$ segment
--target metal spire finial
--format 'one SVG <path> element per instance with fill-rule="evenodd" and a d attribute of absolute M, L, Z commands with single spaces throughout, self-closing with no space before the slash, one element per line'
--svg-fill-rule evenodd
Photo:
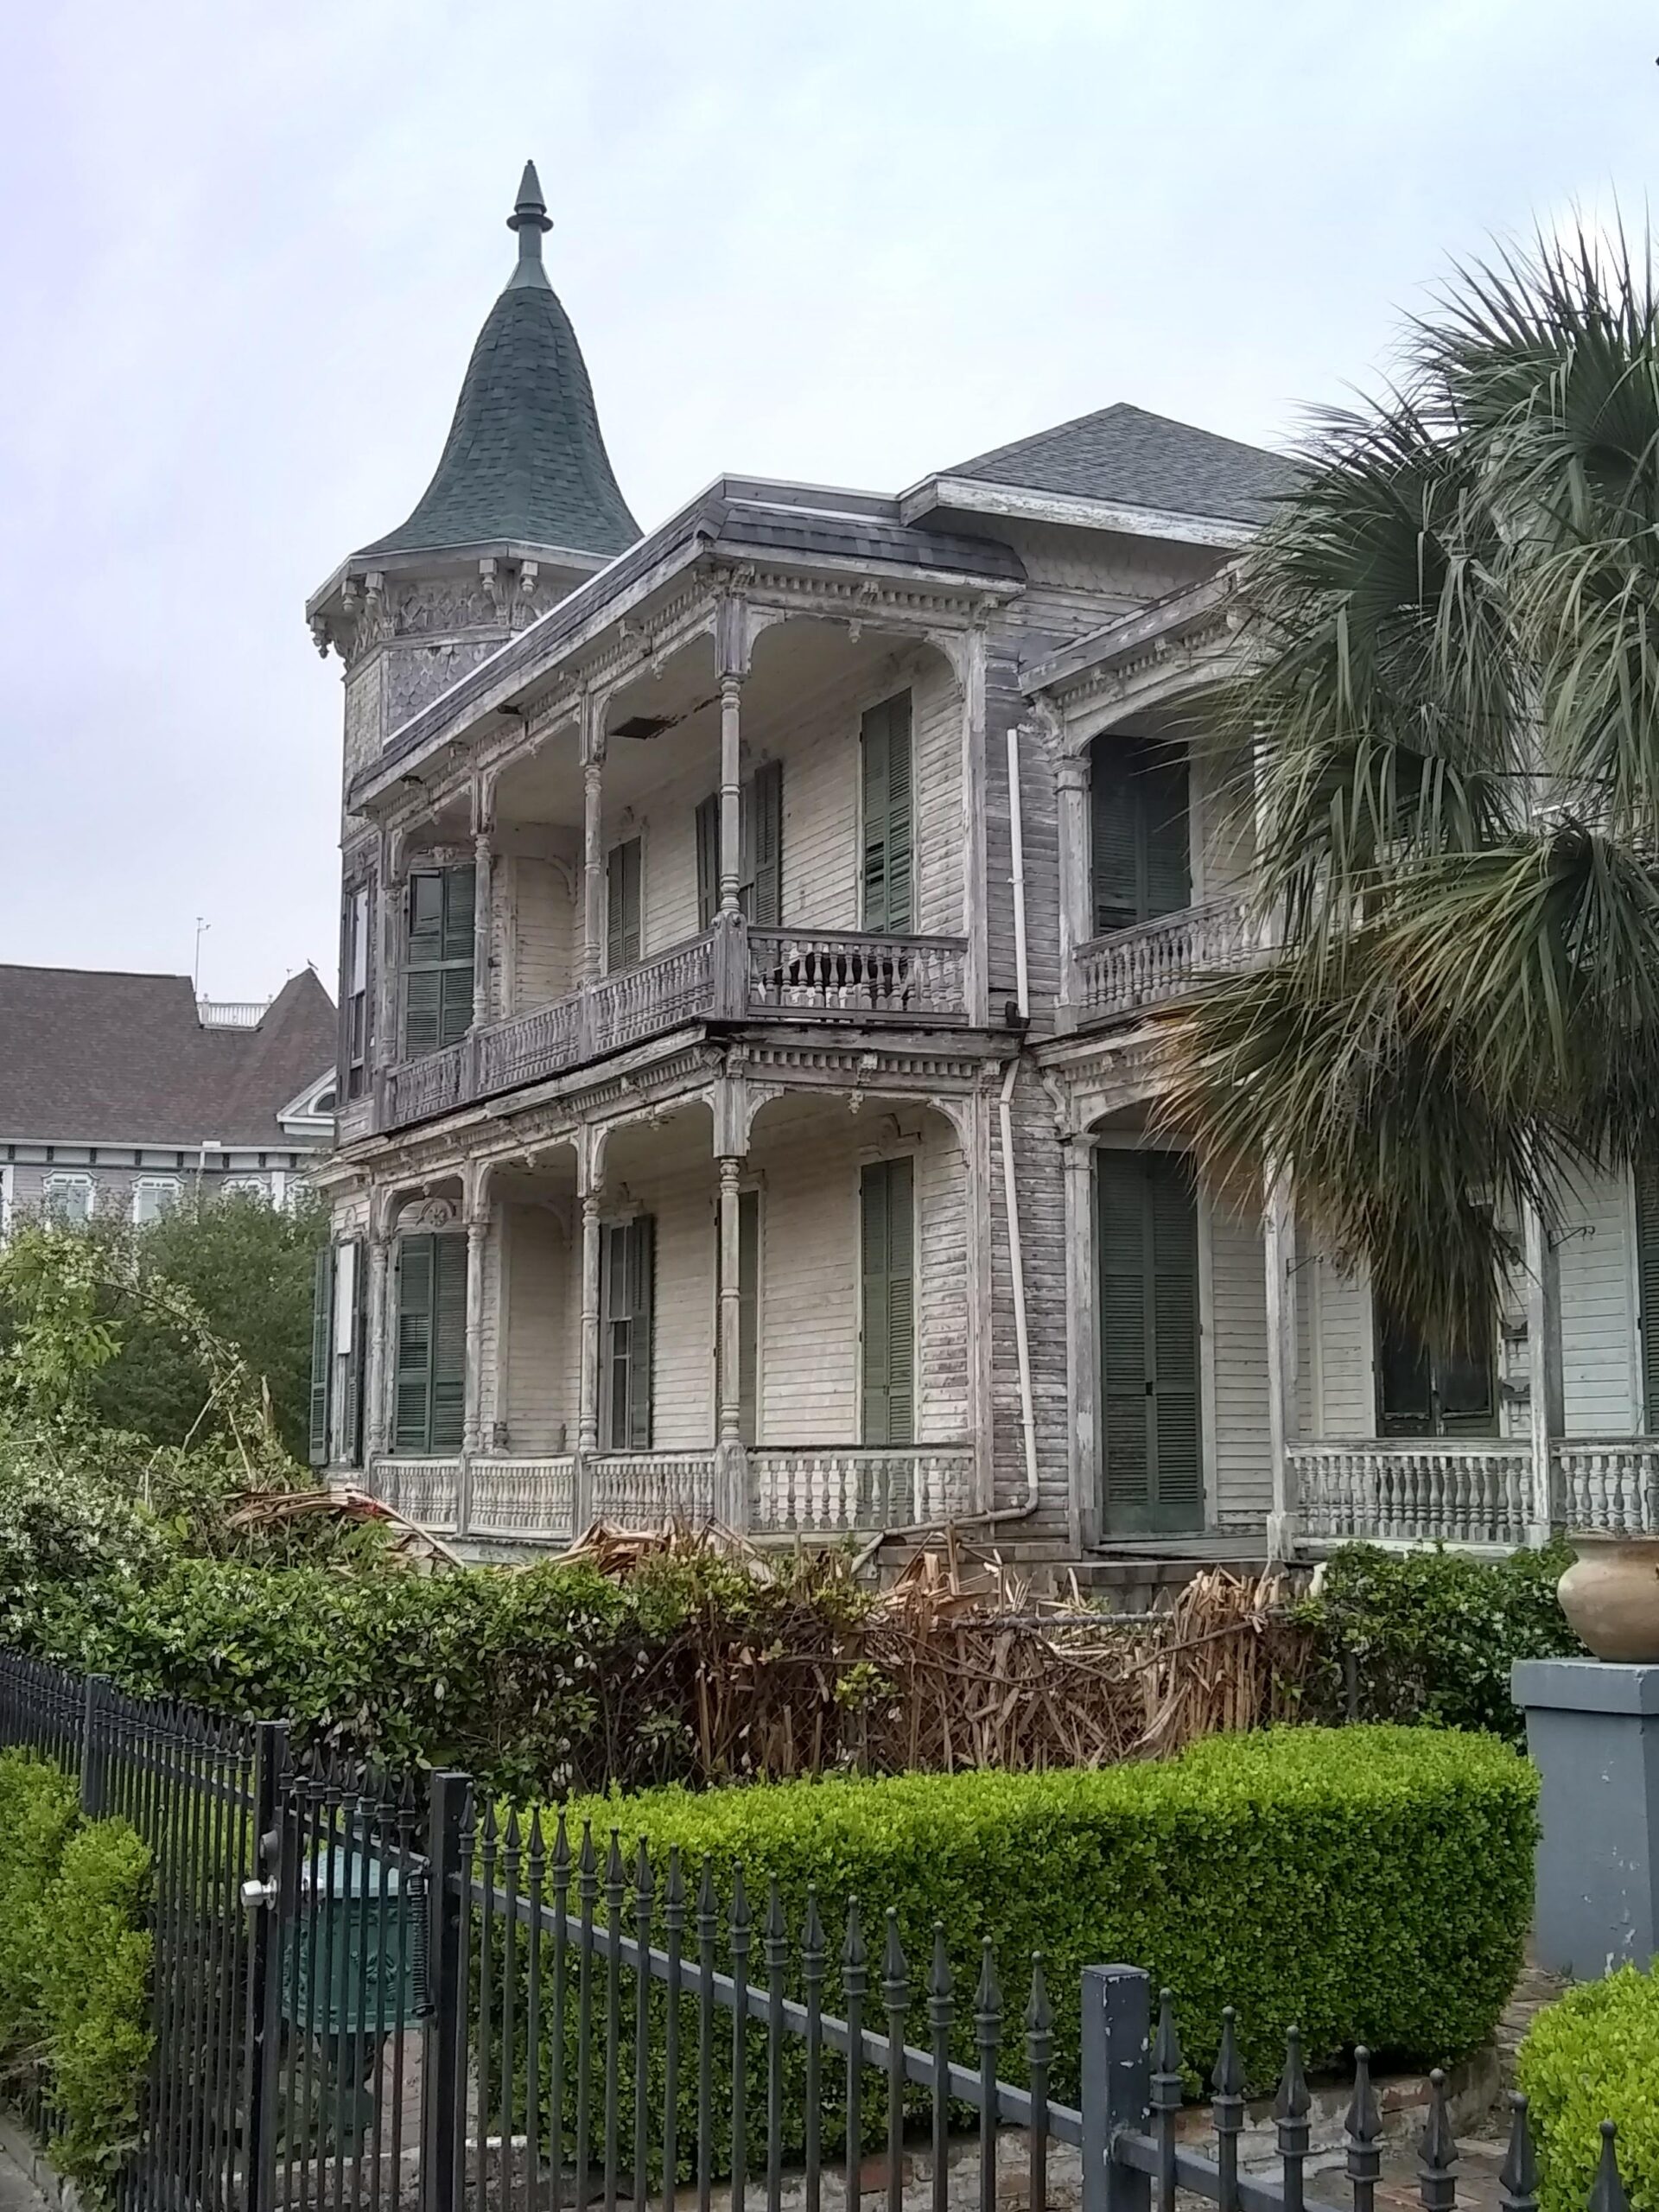
<path fill-rule="evenodd" d="M 512 282 L 515 283 L 543 283 L 546 280 L 542 269 L 542 237 L 552 227 L 533 161 L 526 161 L 513 212 L 507 220 L 507 226 L 518 236 L 518 263 Z"/>

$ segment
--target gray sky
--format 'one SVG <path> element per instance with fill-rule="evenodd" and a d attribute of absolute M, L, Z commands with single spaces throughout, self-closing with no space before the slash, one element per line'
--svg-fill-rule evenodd
<path fill-rule="evenodd" d="M 1366 378 L 1452 254 L 1615 195 L 1639 225 L 1659 112 L 1659 8 L 1616 0 L 645 0 L 580 7 L 558 0 L 0 0 L 0 602 L 6 690 L 0 706 L 0 960 L 185 970 L 204 915 L 203 987 L 220 997 L 264 995 L 309 959 L 334 988 L 340 664 L 315 658 L 302 603 L 346 551 L 401 521 L 435 463 L 474 333 L 512 264 L 505 219 L 524 157 L 535 156 L 556 221 L 546 258 L 583 344 L 618 480 L 647 528 L 723 467 L 890 490 L 984 448 L 1120 398 L 1265 443 L 1293 436 L 1302 409 Z"/>

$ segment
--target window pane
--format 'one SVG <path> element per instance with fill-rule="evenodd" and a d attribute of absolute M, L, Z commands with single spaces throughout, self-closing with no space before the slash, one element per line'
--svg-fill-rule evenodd
<path fill-rule="evenodd" d="M 92 1189 L 91 1178 L 79 1175 L 55 1175 L 48 1177 L 43 1186 L 43 1211 L 48 1219 L 63 1225 L 82 1224 L 91 1217 Z"/>
<path fill-rule="evenodd" d="M 174 1210 L 179 1202 L 181 1185 L 175 1179 L 148 1178 L 140 1179 L 134 1189 L 133 1216 L 135 1223 L 143 1225 L 157 1221 Z"/>

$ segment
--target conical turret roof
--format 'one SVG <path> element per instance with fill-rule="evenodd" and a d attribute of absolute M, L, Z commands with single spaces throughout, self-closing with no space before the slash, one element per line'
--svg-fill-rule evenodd
<path fill-rule="evenodd" d="M 416 552 L 508 539 L 610 556 L 636 540 L 640 533 L 615 480 L 601 433 L 589 379 L 571 322 L 548 279 L 542 260 L 542 236 L 550 226 L 533 162 L 526 162 L 510 226 L 518 236 L 518 263 L 479 334 L 437 471 L 411 515 L 400 528 L 362 550 L 364 556 Z"/>

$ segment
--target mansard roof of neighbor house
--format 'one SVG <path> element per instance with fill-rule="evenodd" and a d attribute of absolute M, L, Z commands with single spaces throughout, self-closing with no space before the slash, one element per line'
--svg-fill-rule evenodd
<path fill-rule="evenodd" d="M 189 977 L 0 964 L 0 1139 L 80 1144 L 190 1145 L 207 1141 L 240 1148 L 291 1148 L 280 1112 L 330 1069 L 336 1052 L 336 1018 L 330 995 L 310 968 L 289 978 L 255 1027 L 214 1027 L 202 1021 Z"/>
<path fill-rule="evenodd" d="M 399 529 L 362 549 L 362 556 L 416 552 L 510 539 L 610 557 L 640 535 L 615 480 L 601 435 L 589 378 L 572 325 L 546 274 L 542 259 L 542 236 L 550 226 L 533 162 L 526 164 L 509 227 L 518 234 L 518 263 L 476 340 L 438 469 L 415 510 Z"/>
<path fill-rule="evenodd" d="M 963 461 L 940 475 L 1255 524 L 1266 520 L 1274 500 L 1296 487 L 1300 465 L 1287 457 L 1168 418 L 1127 403 L 1118 403 Z"/>

